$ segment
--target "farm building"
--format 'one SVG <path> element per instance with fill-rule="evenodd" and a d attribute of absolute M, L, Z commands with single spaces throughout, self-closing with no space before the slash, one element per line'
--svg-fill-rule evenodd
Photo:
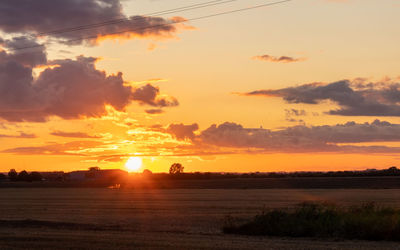
<path fill-rule="evenodd" d="M 85 170 L 73 171 L 67 174 L 67 180 L 73 180 L 77 181 L 82 180 L 112 180 L 124 178 L 128 176 L 128 172 L 118 169 L 107 169 L 101 170 L 101 169 L 97 167 L 93 167 L 88 170 Z"/>

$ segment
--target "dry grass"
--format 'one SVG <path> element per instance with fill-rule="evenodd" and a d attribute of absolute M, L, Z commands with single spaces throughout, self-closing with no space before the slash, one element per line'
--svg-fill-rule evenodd
<path fill-rule="evenodd" d="M 0 220 L 15 221 L 31 220 L 50 223 L 33 227 L 0 226 L 0 248 L 22 249 L 27 246 L 38 249 L 71 248 L 79 246 L 84 249 L 132 249 L 132 245 L 144 249 L 153 247 L 161 249 L 205 249 L 209 248 L 224 249 L 264 249 L 268 247 L 278 249 L 309 249 L 311 245 L 316 249 L 325 249 L 325 245 L 332 249 L 371 249 L 393 248 L 393 243 L 381 243 L 377 245 L 363 242 L 327 242 L 322 241 L 312 242 L 306 239 L 297 240 L 273 238 L 264 239 L 222 235 L 220 228 L 225 217 L 229 215 L 245 220 L 257 214 L 263 206 L 274 208 L 291 206 L 303 201 L 315 201 L 326 200 L 347 206 L 372 201 L 389 206 L 400 205 L 400 197 L 399 190 L 297 190 L 293 189 L 287 190 L 215 190 L 197 189 L 185 190 L 122 190 L 100 189 L 22 189 L 0 189 Z M 94 230 L 90 227 L 99 228 L 108 228 L 109 230 Z M 77 225 L 86 225 L 80 228 L 73 228 Z"/>

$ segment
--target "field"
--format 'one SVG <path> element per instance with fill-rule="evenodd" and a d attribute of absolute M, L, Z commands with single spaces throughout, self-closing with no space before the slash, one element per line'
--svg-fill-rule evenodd
<path fill-rule="evenodd" d="M 387 249 L 398 249 L 400 244 L 392 242 L 380 242 L 323 240 L 259 237 L 225 235 L 220 231 L 227 215 L 247 219 L 260 212 L 263 207 L 275 208 L 292 206 L 303 201 L 328 201 L 347 206 L 373 201 L 382 205 L 400 207 L 400 190 L 394 189 L 248 189 L 139 189 L 41 188 L 0 188 L 0 249 L 137 249 L 205 249 L 209 248 L 220 249 Z"/>

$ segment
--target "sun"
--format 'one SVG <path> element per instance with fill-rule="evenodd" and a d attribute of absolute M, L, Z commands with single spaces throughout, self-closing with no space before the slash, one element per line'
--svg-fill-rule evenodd
<path fill-rule="evenodd" d="M 139 157 L 130 157 L 125 164 L 126 169 L 130 172 L 135 172 L 139 170 L 142 166 L 142 159 Z"/>

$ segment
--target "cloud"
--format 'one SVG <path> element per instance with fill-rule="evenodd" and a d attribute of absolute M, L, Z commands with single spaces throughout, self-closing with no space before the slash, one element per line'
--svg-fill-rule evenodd
<path fill-rule="evenodd" d="M 285 115 L 286 121 L 293 122 L 297 122 L 304 123 L 304 120 L 300 119 L 296 119 L 292 117 L 296 117 L 304 116 L 308 115 L 306 111 L 305 110 L 289 109 L 285 109 Z"/>
<path fill-rule="evenodd" d="M 160 91 L 158 87 L 152 86 L 151 84 L 147 84 L 145 85 L 137 88 L 133 91 L 132 96 L 133 100 L 137 101 L 142 104 L 146 104 L 151 106 L 160 107 L 169 107 L 178 106 L 179 104 L 180 103 L 176 99 L 172 97 L 160 96 Z"/>
<path fill-rule="evenodd" d="M 380 146 L 384 142 L 400 142 L 400 125 L 384 121 L 376 120 L 370 123 L 363 123 L 349 122 L 342 124 L 318 126 L 312 126 L 298 125 L 274 130 L 259 128 L 247 128 L 238 123 L 227 122 L 217 125 L 213 125 L 206 129 L 198 132 L 198 127 L 196 123 L 190 125 L 180 124 L 171 124 L 166 128 L 160 125 L 147 128 L 142 127 L 129 131 L 130 138 L 123 141 L 106 142 L 98 141 L 77 141 L 66 143 L 51 143 L 41 146 L 20 147 L 7 149 L 0 153 L 6 153 L 26 155 L 73 155 L 105 161 L 111 157 L 116 160 L 115 156 L 126 157 L 132 156 L 128 153 L 131 145 L 135 145 L 136 152 L 140 152 L 142 156 L 189 156 L 231 154 L 240 154 L 291 153 L 321 153 L 325 152 L 340 153 L 400 153 L 400 146 Z"/>
<path fill-rule="evenodd" d="M 181 140 L 185 139 L 189 139 L 193 140 L 195 137 L 195 136 L 194 132 L 198 130 L 199 128 L 198 124 L 195 123 L 190 125 L 178 124 L 170 124 L 166 130 L 166 132 L 167 132 L 175 136 L 176 138 Z"/>
<path fill-rule="evenodd" d="M 36 138 L 38 137 L 34 134 L 29 134 L 22 132 L 21 131 L 19 135 L 10 135 L 0 134 L 0 139 L 3 138 L 20 138 L 29 139 Z"/>
<path fill-rule="evenodd" d="M 304 110 L 290 109 L 285 109 L 285 112 L 287 116 L 306 116 L 307 114 L 308 113 Z"/>
<path fill-rule="evenodd" d="M 47 54 L 44 47 L 39 47 L 34 50 L 28 51 L 20 51 L 16 53 L 8 53 L 5 51 L 0 51 L 0 62 L 10 61 L 14 61 L 26 67 L 35 67 L 41 65 L 45 65 L 47 62 Z M 35 46 L 39 45 L 35 39 L 29 38 L 25 36 L 20 36 L 0 41 L 0 45 L 7 49 L 13 50 L 20 47 L 24 47 Z"/>
<path fill-rule="evenodd" d="M 88 141 L 73 141 L 75 142 L 70 142 L 62 144 L 55 143 L 42 146 L 32 147 L 20 147 L 8 149 L 1 151 L 2 153 L 6 153 L 24 155 L 84 155 L 77 151 L 82 150 L 92 147 L 102 146 L 102 142 Z"/>
<path fill-rule="evenodd" d="M 150 83 L 148 84 L 154 84 L 163 82 L 167 82 L 168 81 L 167 79 L 157 78 L 151 78 L 153 79 L 149 79 L 141 81 L 135 81 L 125 82 L 125 85 L 134 86 Z"/>
<path fill-rule="evenodd" d="M 382 82 L 367 83 L 361 79 L 357 79 L 353 81 L 345 80 L 326 84 L 318 83 L 306 84 L 298 86 L 274 90 L 259 90 L 243 94 L 249 96 L 282 97 L 286 102 L 291 103 L 317 104 L 329 100 L 339 105 L 339 109 L 330 110 L 328 113 L 333 115 L 352 116 L 400 116 L 400 83 Z"/>
<path fill-rule="evenodd" d="M 153 115 L 160 114 L 164 113 L 165 112 L 161 109 L 148 109 L 144 111 L 149 114 L 155 114 Z"/>
<path fill-rule="evenodd" d="M 86 133 L 80 132 L 69 132 L 59 131 L 55 131 L 49 134 L 60 137 L 77 138 L 103 138 L 100 136 L 93 136 Z"/>
<path fill-rule="evenodd" d="M 86 43 L 93 45 L 102 39 L 120 37 L 128 38 L 137 37 L 169 37 L 174 36 L 178 29 L 192 29 L 188 26 L 174 23 L 186 21 L 181 17 L 174 17 L 166 19 L 160 17 L 138 16 L 127 17 L 123 12 L 120 0 L 89 0 L 85 1 L 75 0 L 68 1 L 58 0 L 43 0 L 38 4 L 28 0 L 15 1 L 9 0 L 0 1 L 0 30 L 5 38 L 0 38 L 0 118 L 12 122 L 43 122 L 54 116 L 66 119 L 78 119 L 88 117 L 100 117 L 107 114 L 107 106 L 119 111 L 124 111 L 127 105 L 134 101 L 141 104 L 159 108 L 178 106 L 178 102 L 175 98 L 161 94 L 159 88 L 155 87 L 149 83 L 144 86 L 126 86 L 121 73 L 110 75 L 95 68 L 96 58 L 80 56 L 76 59 L 48 60 L 45 46 L 39 46 L 38 39 L 47 36 L 46 41 L 76 44 Z M 92 38 L 85 41 L 75 39 L 83 36 Z M 18 50 L 25 47 L 37 47 L 30 50 Z M 46 69 L 36 75 L 38 67 Z M 74 31 L 70 33 L 69 27 L 75 27 Z M 111 25 L 96 25 L 104 22 Z M 86 29 L 89 25 L 94 29 Z M 126 30 L 130 32 L 120 33 Z M 154 113 L 156 109 L 149 111 Z M 148 29 L 142 27 L 153 27 Z"/>
<path fill-rule="evenodd" d="M 75 59 L 54 60 L 46 64 L 55 66 L 44 70 L 37 78 L 33 78 L 33 66 L 39 63 L 36 57 L 20 56 L 2 51 L 0 55 L 0 117 L 8 121 L 19 122 L 25 121 L 44 122 L 50 117 L 57 116 L 66 119 L 76 119 L 88 117 L 100 117 L 107 114 L 106 106 L 110 106 L 119 111 L 124 111 L 125 107 L 133 101 L 157 107 L 177 106 L 178 102 L 175 98 L 160 95 L 159 89 L 149 84 L 137 88 L 125 85 L 121 73 L 114 75 L 107 75 L 104 71 L 96 70 L 95 65 L 96 58 L 80 56 Z"/>
<path fill-rule="evenodd" d="M 6 61 L 0 64 L 0 117 L 9 121 L 44 121 L 51 116 L 58 116 L 65 119 L 71 119 L 83 117 L 98 117 L 106 114 L 105 105 L 109 105 L 118 110 L 122 110 L 129 103 L 130 99 L 131 89 L 123 86 L 122 74 L 108 76 L 102 71 L 96 70 L 94 64 L 96 58 L 80 57 L 75 60 L 59 60 L 52 62 L 60 66 L 53 68 L 49 68 L 43 71 L 36 80 L 32 78 L 32 68 L 26 67 L 14 61 Z"/>
<path fill-rule="evenodd" d="M 290 63 L 302 61 L 306 60 L 303 58 L 295 58 L 287 56 L 281 56 L 277 57 L 265 54 L 266 55 L 254 56 L 253 59 L 256 60 L 266 61 L 273 62 Z"/>
<path fill-rule="evenodd" d="M 260 128 L 245 128 L 239 124 L 226 122 L 220 125 L 214 125 L 201 132 L 198 139 L 203 143 L 221 147 L 246 148 L 255 148 L 278 152 L 330 152 L 334 151 L 351 152 L 359 151 L 388 152 L 400 152 L 400 148 L 381 147 L 373 146 L 369 147 L 353 145 L 349 145 L 345 146 L 340 144 L 375 142 L 400 142 L 400 124 L 394 124 L 383 121 L 376 120 L 371 123 L 360 123 L 350 122 L 343 124 L 319 126 L 308 126 L 302 125 L 290 127 L 274 131 Z"/>
<path fill-rule="evenodd" d="M 91 44 L 96 43 L 99 39 L 119 37 L 129 38 L 134 37 L 169 37 L 177 32 L 177 27 L 173 23 L 177 20 L 183 20 L 182 16 L 169 19 L 165 19 L 160 17 L 140 16 L 137 15 L 128 17 L 124 14 L 120 0 L 71 0 L 67 1 L 61 0 L 41 0 L 39 5 L 37 2 L 28 0 L 2 0 L 0 3 L 0 30 L 5 33 L 18 34 L 47 35 L 60 40 L 62 42 L 73 44 L 82 44 L 83 40 L 67 41 L 83 37 L 92 37 L 85 41 Z M 92 29 L 85 29 L 88 25 Z M 152 27 L 144 30 L 143 27 Z M 74 27 L 73 32 L 69 28 Z M 120 33 L 129 30 L 130 32 Z"/>
<path fill-rule="evenodd" d="M 307 112 L 303 109 L 285 109 L 285 112 L 287 117 L 296 116 L 306 116 L 307 114 Z"/>

